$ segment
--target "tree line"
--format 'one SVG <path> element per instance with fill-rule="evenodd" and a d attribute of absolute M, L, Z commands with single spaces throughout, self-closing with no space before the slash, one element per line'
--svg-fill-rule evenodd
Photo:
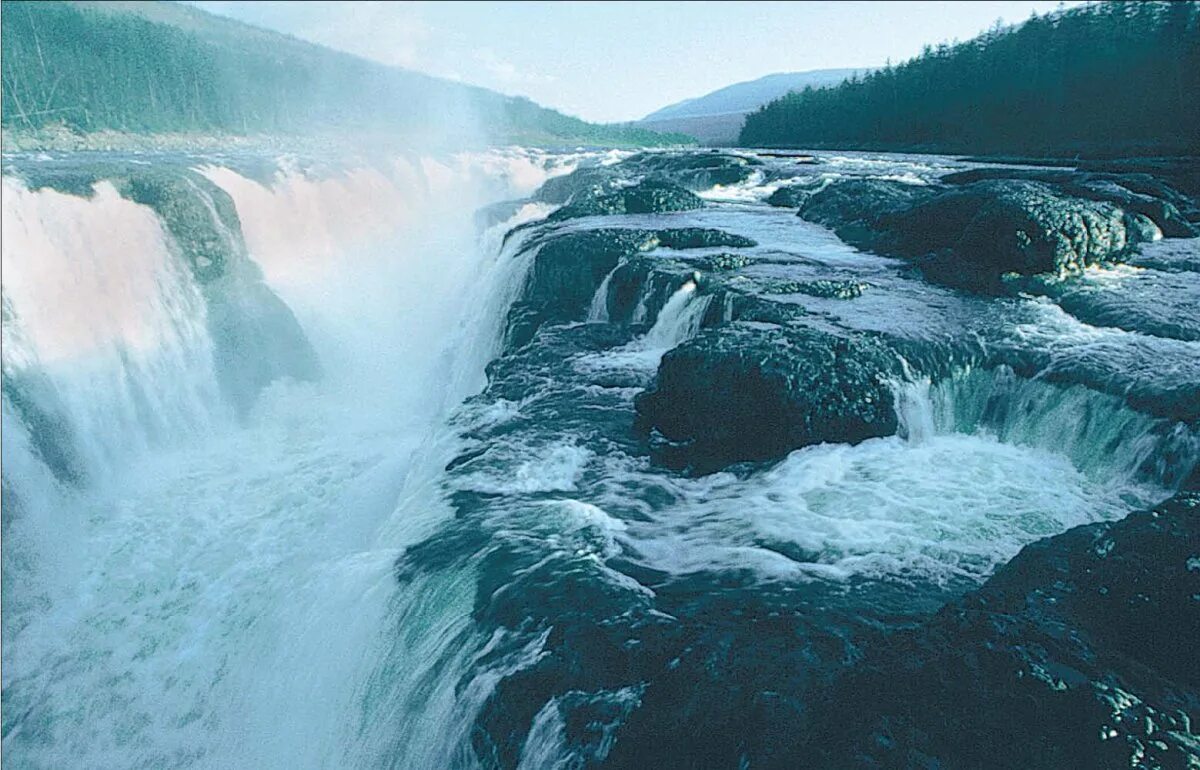
<path fill-rule="evenodd" d="M 887 66 L 833 87 L 791 93 L 748 115 L 740 136 L 742 146 L 880 149 L 962 153 L 1076 156 L 1200 154 L 1200 2 L 1103 2 L 1033 17 L 1016 27 L 994 26 L 990 31 L 964 43 L 927 46 L 922 55 L 896 66 Z"/>
<path fill-rule="evenodd" d="M 545 142 L 642 144 L 685 139 L 627 127 L 596 125 L 538 106 L 532 102 L 383 65 L 178 6 L 142 7 L 181 18 L 186 24 L 165 23 L 138 13 L 52 1 L 4 0 L 0 38 L 0 115 L 5 128 L 33 130 L 60 125 L 80 134 L 106 130 L 144 134 L 175 132 L 251 134 L 289 134 L 328 131 L 375 131 L 402 136 L 451 131 L 492 140 L 530 139 Z"/>

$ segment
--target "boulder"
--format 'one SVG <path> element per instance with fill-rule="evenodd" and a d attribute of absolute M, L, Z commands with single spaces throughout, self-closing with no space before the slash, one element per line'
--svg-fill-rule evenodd
<path fill-rule="evenodd" d="M 884 216 L 877 222 L 878 238 L 891 252 L 918 260 L 927 276 L 946 285 L 986 291 L 999 289 L 1005 275 L 1030 276 L 1044 273 L 1060 278 L 1080 273 L 1087 265 L 1116 261 L 1129 253 L 1136 244 L 1154 238 L 1157 229 L 1142 215 L 1130 213 L 1111 203 L 1074 197 L 1039 182 L 992 180 L 945 191 L 910 208 Z"/>
<path fill-rule="evenodd" d="M 657 430 L 672 445 L 663 457 L 669 462 L 680 462 L 702 473 L 736 462 L 773 459 L 806 445 L 825 442 L 855 442 L 896 432 L 897 418 L 887 380 L 898 371 L 898 358 L 876 338 L 863 335 L 840 336 L 811 329 L 736 324 L 703 332 L 664 355 L 653 387 L 636 398 L 639 426 L 644 430 Z"/>

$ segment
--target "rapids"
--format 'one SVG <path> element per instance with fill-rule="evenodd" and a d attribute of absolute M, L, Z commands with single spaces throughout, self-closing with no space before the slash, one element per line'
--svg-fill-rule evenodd
<path fill-rule="evenodd" d="M 6 156 L 3 199 L 4 371 L 3 751 L 13 767 L 580 768 L 631 751 L 665 714 L 655 681 L 707 669 L 687 656 L 759 639 L 741 613 L 769 625 L 801 605 L 811 608 L 812 650 L 788 647 L 758 670 L 852 659 L 863 630 L 904 626 L 981 583 L 1027 544 L 1082 524 L 1115 519 L 1165 498 L 1195 471 L 1200 445 L 1189 426 L 1136 400 L 1200 371 L 1200 348 L 1181 309 L 1195 298 L 1195 284 L 1141 267 L 1089 274 L 1087 287 L 1184 331 L 1164 336 L 1077 318 L 1044 297 L 982 298 L 927 284 L 898 261 L 852 249 L 828 230 L 762 202 L 799 173 L 779 158 L 735 184 L 701 189 L 706 207 L 663 214 L 616 214 L 535 227 L 554 209 L 535 190 L 580 166 L 614 165 L 626 153 L 507 151 L 349 161 L 228 157 Z M 748 296 L 795 309 L 813 329 L 892 334 L 910 347 L 889 387 L 900 425 L 895 435 L 805 446 L 772 463 L 741 463 L 704 476 L 674 471 L 633 434 L 634 402 L 671 350 L 722 324 L 780 325 L 737 316 Z M 600 269 L 571 320 L 546 321 L 528 345 L 506 347 L 505 330 L 529 292 L 539 250 L 555 237 L 596 228 L 716 228 L 753 239 L 739 268 L 721 267 L 724 249 L 651 247 Z M 922 185 L 968 165 L 945 157 L 850 154 L 827 157 L 816 183 L 858 175 Z M 131 198 L 123 179 L 148 163 L 180 178 L 196 216 Z M 803 291 L 806 280 L 865 286 L 854 300 Z M 1195 240 L 1147 249 L 1151 258 L 1195 257 Z M 290 350 L 310 346 L 317 367 L 295 367 Z M 1141 287 L 1169 292 L 1167 310 L 1156 309 Z M 262 378 L 230 380 L 243 367 L 261 367 Z M 126 169 L 94 178 L 87 164 Z M 82 172 L 86 190 L 61 182 Z"/>

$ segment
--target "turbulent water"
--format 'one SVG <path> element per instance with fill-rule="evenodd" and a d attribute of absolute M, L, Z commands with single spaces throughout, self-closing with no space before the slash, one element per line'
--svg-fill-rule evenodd
<path fill-rule="evenodd" d="M 230 199 L 240 231 L 224 235 L 245 249 L 247 286 L 265 286 L 313 350 L 320 374 L 266 376 L 245 410 L 230 398 L 229 338 L 214 333 L 232 290 L 208 281 L 162 215 L 103 180 L 81 195 L 28 180 L 86 161 L 68 157 L 7 157 L 4 185 L 4 754 L 13 767 L 565 767 L 607 757 L 618 725 L 650 708 L 638 675 L 599 677 L 556 692 L 527 675 L 611 617 L 728 610 L 725 598 L 804 591 L 824 608 L 923 613 L 980 582 L 1027 543 L 1087 522 L 1115 518 L 1164 496 L 1195 463 L 1195 441 L 1180 425 L 1130 408 L 1118 394 L 966 363 L 936 382 L 913 374 L 892 384 L 902 426 L 897 436 L 800 448 L 777 464 L 692 477 L 663 469 L 621 431 L 664 354 L 725 312 L 692 259 L 716 252 L 659 250 L 682 280 L 647 283 L 628 319 L 612 319 L 610 271 L 579 320 L 542 330 L 536 344 L 485 369 L 502 351 L 506 314 L 522 290 L 535 252 L 515 225 L 543 218 L 554 206 L 528 199 L 477 218 L 481 206 L 530 195 L 548 176 L 621 157 L 515 151 L 319 164 L 206 157 L 170 160 Z M 814 324 L 891 332 L 935 343 L 944 327 L 1004 331 L 1009 344 L 1048 351 L 1047 373 L 1099 359 L 1136 377 L 1197 355 L 1195 338 L 1156 337 L 1070 317 L 1057 305 L 1031 298 L 987 302 L 926 285 L 891 260 L 855 251 L 824 229 L 760 202 L 789 178 L 779 170 L 702 193 L 711 205 L 695 212 L 611 217 L 616 226 L 719 227 L 757 240 L 745 253 L 771 258 L 746 270 L 747 281 L 848 278 L 874 287 L 852 302 L 783 293 L 813 313 Z M 921 184 L 961 165 L 944 159 L 849 155 L 825 158 L 829 176 L 868 175 Z M 1124 268 L 1089 280 L 1127 284 L 1148 281 L 1149 268 Z M 568 724 L 586 701 L 590 723 Z"/>

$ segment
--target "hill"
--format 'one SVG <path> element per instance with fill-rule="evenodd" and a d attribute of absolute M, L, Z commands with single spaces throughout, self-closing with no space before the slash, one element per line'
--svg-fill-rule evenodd
<path fill-rule="evenodd" d="M 249 135 L 371 134 L 415 143 L 475 141 L 604 145 L 677 143 L 686 137 L 665 137 L 644 129 L 591 124 L 518 98 L 377 63 L 181 5 L 161 2 L 37 2 L 5 0 L 0 38 L 3 83 L 1 120 L 6 131 L 28 134 L 117 132 L 144 136 L 175 133 Z"/>
<path fill-rule="evenodd" d="M 640 126 L 660 131 L 680 132 L 692 135 L 702 142 L 710 144 L 731 144 L 735 142 L 747 114 L 792 91 L 838 84 L 849 77 L 864 71 L 853 69 L 825 69 L 804 72 L 778 73 L 724 87 L 705 95 L 685 100 L 653 112 L 636 123 Z"/>
<path fill-rule="evenodd" d="M 966 43 L 928 48 L 921 56 L 830 88 L 812 89 L 784 96 L 747 117 L 739 142 L 748 146 L 904 150 L 962 153 L 1067 156 L 1178 155 L 1200 153 L 1200 2 L 1111 2 L 1068 9 L 1009 28 L 997 28 Z"/>

